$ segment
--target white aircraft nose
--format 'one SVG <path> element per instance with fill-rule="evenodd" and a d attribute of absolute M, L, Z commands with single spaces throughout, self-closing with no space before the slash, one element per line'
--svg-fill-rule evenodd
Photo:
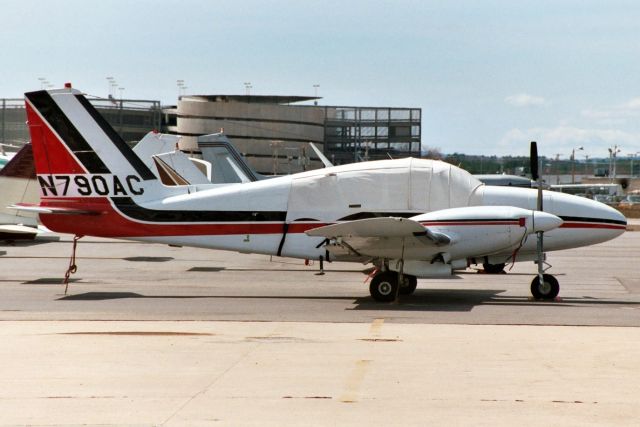
<path fill-rule="evenodd" d="M 557 216 L 547 212 L 535 211 L 533 213 L 533 232 L 546 232 L 554 229 L 559 227 L 563 224 L 563 220 Z"/>

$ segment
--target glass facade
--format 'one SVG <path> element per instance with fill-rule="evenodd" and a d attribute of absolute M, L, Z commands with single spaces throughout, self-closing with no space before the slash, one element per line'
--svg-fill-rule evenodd
<path fill-rule="evenodd" d="M 150 131 L 154 129 L 161 130 L 162 112 L 159 101 L 147 100 L 123 100 L 115 99 L 95 98 L 89 100 L 122 137 L 127 143 L 134 144 Z M 6 151 L 15 151 L 29 141 L 30 137 L 26 123 L 26 112 L 23 99 L 19 98 L 9 99 L 0 99 L 0 145 L 0 153 L 3 146 Z"/>
<path fill-rule="evenodd" d="M 323 107 L 325 111 L 325 155 L 335 164 L 340 164 L 371 160 L 413 156 L 419 158 L 421 149 L 421 109 L 413 108 L 352 107 L 329 106 Z"/>

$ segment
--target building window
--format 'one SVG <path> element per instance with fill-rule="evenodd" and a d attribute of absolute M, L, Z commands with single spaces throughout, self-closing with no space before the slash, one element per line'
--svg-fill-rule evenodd
<path fill-rule="evenodd" d="M 394 137 L 407 137 L 411 136 L 411 127 L 409 126 L 391 126 L 389 129 L 389 136 Z"/>

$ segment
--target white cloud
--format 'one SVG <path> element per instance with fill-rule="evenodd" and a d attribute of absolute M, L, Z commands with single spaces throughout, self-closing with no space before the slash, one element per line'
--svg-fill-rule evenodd
<path fill-rule="evenodd" d="M 621 124 L 626 123 L 627 119 L 640 117 L 640 96 L 629 100 L 621 104 L 610 107 L 606 107 L 601 109 L 586 109 L 581 111 L 581 115 L 586 118 L 592 120 L 601 125 Z"/>
<path fill-rule="evenodd" d="M 640 152 L 640 134 L 627 132 L 617 129 L 604 129 L 582 128 L 567 126 L 558 126 L 550 128 L 510 129 L 500 140 L 498 145 L 503 151 L 517 153 L 524 155 L 528 149 L 529 141 L 537 141 L 540 154 L 551 157 L 559 152 L 563 158 L 568 158 L 573 148 L 584 146 L 583 154 L 595 157 L 608 157 L 607 148 L 616 144 L 621 147 L 624 153 Z"/>
<path fill-rule="evenodd" d="M 622 105 L 625 109 L 632 110 L 640 110 L 640 97 L 635 97 L 637 98 L 633 98 Z"/>
<path fill-rule="evenodd" d="M 541 106 L 549 104 L 543 97 L 536 96 L 524 93 L 517 94 L 508 96 L 504 99 L 505 103 L 513 106 L 520 107 Z"/>

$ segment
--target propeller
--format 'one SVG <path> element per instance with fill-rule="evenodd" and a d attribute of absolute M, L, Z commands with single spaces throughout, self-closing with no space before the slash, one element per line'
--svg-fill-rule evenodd
<path fill-rule="evenodd" d="M 537 211 L 543 211 L 543 200 L 542 185 L 542 181 L 539 175 L 539 164 L 537 147 L 537 143 L 534 141 L 532 141 L 530 147 L 530 167 L 531 171 L 532 179 L 537 182 L 538 193 L 537 202 Z"/>
<path fill-rule="evenodd" d="M 536 181 L 538 190 L 537 197 L 537 210 L 543 212 L 543 197 L 542 180 L 539 174 L 539 164 L 537 146 L 536 142 L 532 141 L 530 145 L 530 166 L 532 179 Z M 541 287 L 544 285 L 544 251 L 543 244 L 544 236 L 544 231 L 537 231 L 537 257 L 538 275 L 539 283 Z M 535 212 L 532 218 L 535 224 Z"/>

